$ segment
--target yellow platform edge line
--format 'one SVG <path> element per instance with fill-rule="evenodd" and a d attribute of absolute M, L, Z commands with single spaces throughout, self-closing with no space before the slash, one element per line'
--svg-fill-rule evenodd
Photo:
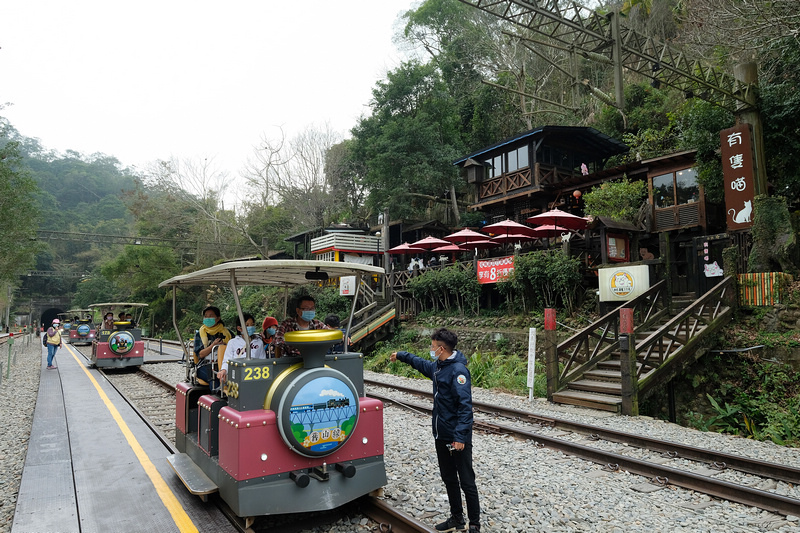
<path fill-rule="evenodd" d="M 118 411 L 87 367 L 81 361 L 75 353 L 70 345 L 66 345 L 69 352 L 93 384 L 100 397 L 116 422 L 146 473 L 150 479 L 163 503 L 169 512 L 179 531 L 189 533 L 196 533 L 198 530 L 158 471 L 129 428 Z"/>

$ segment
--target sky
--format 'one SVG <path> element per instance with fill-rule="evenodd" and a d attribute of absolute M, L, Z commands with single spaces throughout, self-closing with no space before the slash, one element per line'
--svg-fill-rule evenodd
<path fill-rule="evenodd" d="M 329 126 L 346 137 L 360 116 L 369 114 L 368 105 L 375 83 L 400 64 L 404 56 L 392 43 L 400 14 L 418 5 L 416 0 L 234 0 L 227 2 L 173 0 L 122 2 L 103 0 L 22 0 L 5 2 L 0 15 L 0 105 L 7 104 L 0 112 L 22 135 L 39 139 L 44 148 L 59 151 L 74 150 L 86 155 L 99 152 L 116 157 L 125 166 L 145 168 L 149 162 L 173 158 L 194 160 L 211 159 L 216 169 L 236 176 L 262 138 L 278 139 L 281 127 L 289 138 L 310 127 Z"/>

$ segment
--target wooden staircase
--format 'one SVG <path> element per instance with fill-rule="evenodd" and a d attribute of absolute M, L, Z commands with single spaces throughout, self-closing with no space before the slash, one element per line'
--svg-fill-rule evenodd
<path fill-rule="evenodd" d="M 378 342 L 387 338 L 394 332 L 395 319 L 397 315 L 395 301 L 375 292 L 362 280 L 358 296 L 360 309 L 354 315 L 350 333 L 350 340 L 359 352 L 366 352 Z"/>
<path fill-rule="evenodd" d="M 664 385 L 684 367 L 701 354 L 698 350 L 710 335 L 729 321 L 733 309 L 727 301 L 733 296 L 733 281 L 731 277 L 725 279 L 696 301 L 692 295 L 673 296 L 671 306 L 667 306 L 664 291 L 667 285 L 662 281 L 640 296 L 609 313 L 585 329 L 558 345 L 557 351 L 560 362 L 565 364 L 559 376 L 557 391 L 548 399 L 557 403 L 576 405 L 620 413 L 622 407 L 622 381 L 619 324 L 620 309 L 633 307 L 636 326 L 631 339 L 635 344 L 636 365 L 635 382 L 629 385 L 641 401 L 659 387 Z"/>

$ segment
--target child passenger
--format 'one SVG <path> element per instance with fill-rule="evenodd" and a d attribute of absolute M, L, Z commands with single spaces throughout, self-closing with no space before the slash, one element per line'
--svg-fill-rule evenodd
<path fill-rule="evenodd" d="M 279 323 L 275 317 L 268 316 L 263 320 L 262 327 L 262 336 L 264 344 L 264 349 L 267 358 L 274 358 L 276 355 L 274 339 Z"/>
<path fill-rule="evenodd" d="M 228 342 L 220 369 L 217 375 L 218 379 L 225 381 L 227 377 L 228 362 L 232 359 L 237 358 L 243 358 L 247 356 L 246 346 L 246 342 L 242 332 L 242 327 L 239 317 L 236 318 L 236 336 Z M 245 325 L 247 333 L 250 339 L 250 358 L 265 358 L 264 345 L 262 338 L 258 335 L 254 317 L 249 313 L 244 313 Z"/>

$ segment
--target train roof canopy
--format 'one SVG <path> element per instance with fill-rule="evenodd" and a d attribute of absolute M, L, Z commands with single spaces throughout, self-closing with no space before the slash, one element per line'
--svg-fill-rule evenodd
<path fill-rule="evenodd" d="M 169 287 L 216 284 L 230 284 L 232 280 L 238 285 L 259 285 L 285 287 L 290 287 L 342 276 L 361 275 L 384 275 L 384 268 L 374 266 L 343 262 L 307 260 L 257 260 L 255 261 L 236 261 L 217 265 L 191 273 L 173 277 L 159 284 L 160 288 Z"/>

